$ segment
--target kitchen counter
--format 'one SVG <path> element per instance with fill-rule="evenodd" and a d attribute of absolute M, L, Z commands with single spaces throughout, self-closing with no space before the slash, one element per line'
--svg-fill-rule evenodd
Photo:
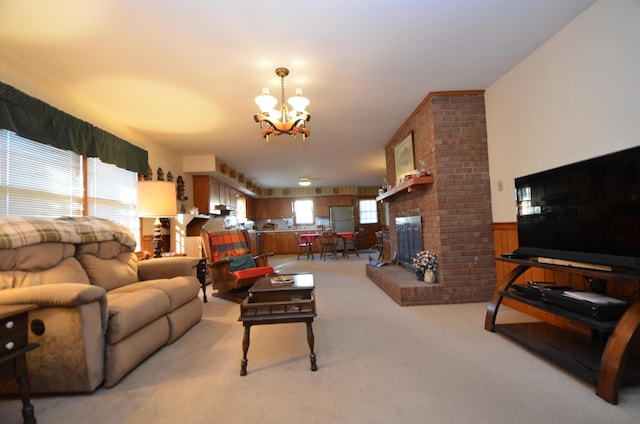
<path fill-rule="evenodd" d="M 299 236 L 301 234 L 314 233 L 319 233 L 319 229 L 280 229 L 276 230 L 256 230 L 256 234 L 260 234 L 261 252 L 272 252 L 276 254 L 294 254 L 298 252 Z M 315 252 L 319 252 L 319 247 L 314 244 L 313 251 Z"/>
<path fill-rule="evenodd" d="M 286 228 L 288 229 L 259 230 L 253 229 L 255 230 L 249 230 L 251 231 L 265 233 L 289 232 L 309 233 L 320 232 L 320 229 L 298 229 L 290 228 L 292 229 Z"/>

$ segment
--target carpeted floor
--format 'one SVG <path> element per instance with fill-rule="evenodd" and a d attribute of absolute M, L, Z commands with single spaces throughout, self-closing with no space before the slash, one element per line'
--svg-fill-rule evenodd
<path fill-rule="evenodd" d="M 247 376 L 239 377 L 243 329 L 238 321 L 239 305 L 213 298 L 204 307 L 204 319 L 174 344 L 164 348 L 142 364 L 112 389 L 100 389 L 89 395 L 34 397 L 33 402 L 39 423 L 283 423 L 520 423 L 640 423 L 640 387 L 622 388 L 619 406 L 610 405 L 596 396 L 594 388 L 499 335 L 487 332 L 483 328 L 486 304 L 473 304 L 399 307 L 365 276 L 366 254 L 359 259 L 296 261 L 295 256 L 278 256 L 271 261 L 282 272 L 314 272 L 318 313 L 314 326 L 319 371 L 310 372 L 305 324 L 288 324 L 253 327 Z M 0 399 L 0 424 L 21 423 L 19 399 Z M 499 320 L 527 319 L 523 315 L 504 309 Z"/>

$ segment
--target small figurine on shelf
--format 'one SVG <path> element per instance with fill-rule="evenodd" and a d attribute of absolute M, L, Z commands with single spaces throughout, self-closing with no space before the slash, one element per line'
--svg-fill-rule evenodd
<path fill-rule="evenodd" d="M 179 175 L 177 179 L 177 199 L 183 201 L 188 200 L 188 197 L 184 195 L 185 190 L 185 186 L 184 181 L 181 175 Z"/>
<path fill-rule="evenodd" d="M 419 160 L 420 165 L 419 174 L 421 176 L 428 176 L 430 175 L 430 171 L 427 170 L 425 162 L 421 159 L 422 160 Z"/>

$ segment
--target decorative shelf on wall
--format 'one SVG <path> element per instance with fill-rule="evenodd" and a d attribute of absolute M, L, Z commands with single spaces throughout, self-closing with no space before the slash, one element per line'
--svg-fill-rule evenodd
<path fill-rule="evenodd" d="M 434 180 L 433 176 L 423 176 L 421 177 L 414 177 L 396 185 L 396 186 L 376 197 L 376 201 L 384 201 L 386 198 L 388 202 L 391 197 L 396 196 L 402 193 L 411 193 L 426 190 L 427 185 L 433 184 Z"/>

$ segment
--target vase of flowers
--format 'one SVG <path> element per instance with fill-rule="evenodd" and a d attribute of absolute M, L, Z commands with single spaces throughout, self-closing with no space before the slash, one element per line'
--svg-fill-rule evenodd
<path fill-rule="evenodd" d="M 413 266 L 416 271 L 416 278 L 424 281 L 428 283 L 435 283 L 437 279 L 437 268 L 438 262 L 436 253 L 431 251 L 422 251 L 417 253 L 412 263 Z"/>

